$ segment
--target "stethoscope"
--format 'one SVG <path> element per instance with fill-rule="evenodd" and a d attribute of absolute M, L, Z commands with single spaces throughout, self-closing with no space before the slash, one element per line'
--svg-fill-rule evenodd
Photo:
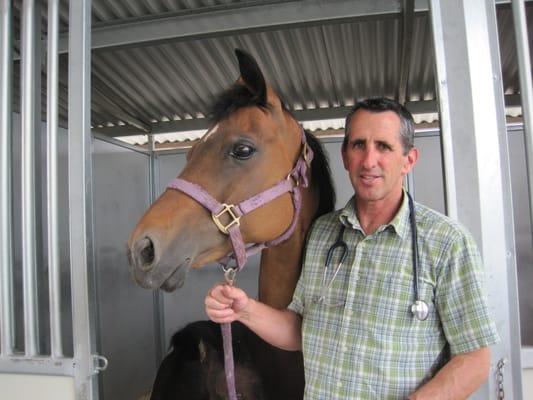
<path fill-rule="evenodd" d="M 320 295 L 315 300 L 317 303 L 324 303 L 326 300 L 326 294 L 335 279 L 345 260 L 347 255 L 348 249 L 347 245 L 343 238 L 345 227 L 342 223 L 335 242 L 327 251 L 322 282 Z M 412 243 L 412 252 L 413 256 L 412 260 L 413 268 L 413 281 L 415 298 L 415 302 L 411 305 L 410 310 L 414 317 L 421 321 L 426 320 L 429 314 L 429 307 L 427 303 L 419 298 L 419 287 L 418 289 L 419 278 L 418 274 L 419 270 L 419 257 L 417 241 L 417 230 L 415 216 L 414 203 L 410 194 L 406 192 L 408 197 L 409 209 L 409 215 Z M 330 279 L 326 284 L 328 272 L 333 256 L 337 249 L 340 249 L 340 257 L 339 262 Z"/>

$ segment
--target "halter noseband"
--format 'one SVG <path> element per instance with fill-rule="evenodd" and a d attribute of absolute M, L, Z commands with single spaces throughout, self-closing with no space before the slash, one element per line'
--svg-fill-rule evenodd
<path fill-rule="evenodd" d="M 177 178 L 170 182 L 167 188 L 178 190 L 188 195 L 209 210 L 213 221 L 219 230 L 230 237 L 233 249 L 233 257 L 236 261 L 238 271 L 242 269 L 246 262 L 248 256 L 255 254 L 265 248 L 279 244 L 291 236 L 295 229 L 301 206 L 301 195 L 299 187 L 307 187 L 309 183 L 307 176 L 307 170 L 313 157 L 313 153 L 306 141 L 305 132 L 301 128 L 301 135 L 302 149 L 299 157 L 292 171 L 288 174 L 287 178 L 280 181 L 273 186 L 237 204 L 230 204 L 220 203 L 214 198 L 201 186 L 183 179 Z M 246 247 L 240 229 L 240 218 L 265 204 L 288 192 L 291 193 L 295 212 L 291 224 L 286 231 L 276 238 L 270 241 L 252 244 Z M 231 254 L 220 261 L 223 265 L 227 264 L 232 256 Z M 225 224 L 220 220 L 224 215 L 225 219 L 229 218 L 229 222 Z"/>

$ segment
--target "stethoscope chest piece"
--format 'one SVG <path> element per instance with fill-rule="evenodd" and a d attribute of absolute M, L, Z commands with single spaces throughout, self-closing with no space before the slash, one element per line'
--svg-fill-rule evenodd
<path fill-rule="evenodd" d="M 412 304 L 411 309 L 411 311 L 414 316 L 419 320 L 421 321 L 425 321 L 428 317 L 429 313 L 429 307 L 427 303 L 425 301 L 421 300 L 417 300 Z"/>

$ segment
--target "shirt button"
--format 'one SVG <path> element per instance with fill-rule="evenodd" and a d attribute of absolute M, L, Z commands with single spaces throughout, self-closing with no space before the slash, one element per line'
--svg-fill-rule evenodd
<path fill-rule="evenodd" d="M 346 352 L 348 350 L 347 346 L 343 346 L 342 349 L 343 352 Z"/>
<path fill-rule="evenodd" d="M 342 383 L 343 382 L 339 381 L 338 380 L 337 385 L 339 388 L 342 387 Z"/>

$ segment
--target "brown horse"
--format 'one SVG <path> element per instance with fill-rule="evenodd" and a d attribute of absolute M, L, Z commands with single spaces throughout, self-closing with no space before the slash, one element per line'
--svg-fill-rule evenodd
<path fill-rule="evenodd" d="M 213 201 L 234 205 L 265 191 L 287 178 L 295 186 L 300 184 L 297 178 L 288 176 L 298 163 L 307 145 L 315 154 L 310 166 L 308 187 L 300 186 L 301 206 L 299 214 L 291 191 L 280 195 L 239 218 L 239 229 L 244 243 L 267 243 L 289 231 L 293 233 L 281 243 L 262 251 L 259 279 L 259 300 L 276 308 L 284 308 L 290 303 L 300 272 L 301 253 L 307 230 L 315 218 L 333 209 L 335 196 L 326 157 L 318 141 L 306 132 L 304 139 L 302 129 L 270 87 L 266 84 L 262 73 L 252 56 L 237 49 L 236 54 L 239 61 L 240 78 L 230 89 L 217 98 L 211 112 L 212 126 L 201 141 L 189 151 L 186 166 L 177 179 L 201 188 Z M 153 204 L 138 223 L 128 243 L 133 276 L 140 285 L 147 288 L 160 288 L 170 291 L 183 285 L 187 270 L 221 259 L 233 251 L 232 239 L 220 231 L 207 207 L 185 191 L 168 188 Z M 281 389 L 286 381 L 286 392 L 267 394 L 265 398 L 292 399 L 301 397 L 303 388 L 303 371 L 301 356 L 275 350 L 261 343 L 252 346 L 262 348 L 269 354 L 257 357 L 260 365 L 256 366 L 267 390 Z M 223 225 L 234 221 L 234 216 L 224 215 L 225 221 L 217 221 Z M 282 360 L 288 354 L 292 361 Z"/>

